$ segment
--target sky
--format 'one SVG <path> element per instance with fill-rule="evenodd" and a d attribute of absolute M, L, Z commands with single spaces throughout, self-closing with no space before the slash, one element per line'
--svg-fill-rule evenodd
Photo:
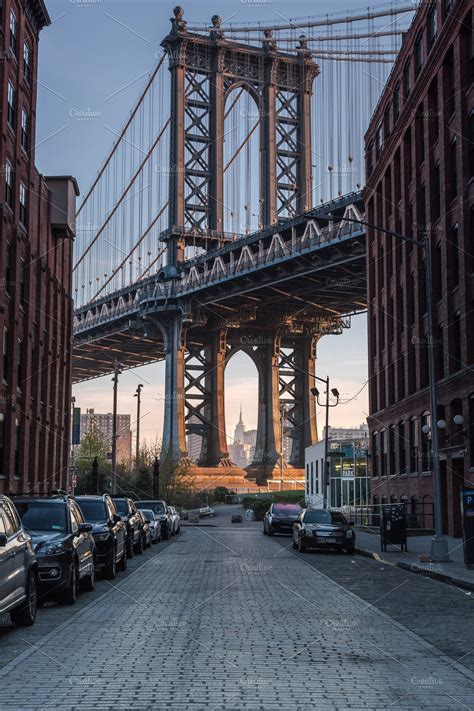
<path fill-rule="evenodd" d="M 111 146 L 111 128 L 118 132 L 125 121 L 161 51 L 160 42 L 169 30 L 174 3 L 163 0 L 45 0 L 53 23 L 41 32 L 36 146 L 36 163 L 44 175 L 71 174 L 77 178 L 83 195 L 86 191 Z M 318 349 L 317 372 L 320 377 L 330 376 L 331 382 L 341 393 L 342 404 L 331 410 L 331 425 L 336 426 L 354 426 L 364 422 L 367 414 L 367 352 L 366 319 L 364 315 L 353 318 L 352 328 L 340 336 L 327 336 L 321 340 Z M 159 363 L 124 373 L 120 378 L 118 401 L 119 413 L 130 413 L 135 420 L 136 400 L 133 395 L 139 382 L 143 382 L 141 435 L 149 441 L 161 437 L 164 383 L 164 366 Z M 288 17 L 288 0 L 189 0 L 183 5 L 188 22 L 209 22 L 213 14 L 236 21 L 277 21 Z M 241 403 L 247 428 L 255 428 L 257 423 L 257 374 L 248 357 L 239 352 L 229 363 L 226 374 L 226 428 L 229 435 L 233 434 Z M 110 412 L 112 407 L 112 385 L 110 376 L 74 386 L 75 403 L 83 409 L 93 407 L 98 412 Z M 291 5 L 292 18 L 357 9 L 364 4 L 359 0 L 298 0 Z M 84 121 L 84 111 L 91 117 Z"/>

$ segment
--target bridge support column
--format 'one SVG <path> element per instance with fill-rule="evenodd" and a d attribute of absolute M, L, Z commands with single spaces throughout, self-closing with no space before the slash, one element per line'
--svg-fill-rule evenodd
<path fill-rule="evenodd" d="M 165 404 L 162 449 L 162 458 L 169 457 L 180 459 L 187 458 L 184 405 L 185 401 L 184 375 L 185 369 L 185 330 L 180 312 L 169 316 L 164 326 L 165 340 Z"/>
<path fill-rule="evenodd" d="M 255 478 L 258 484 L 264 484 L 267 479 L 273 478 L 275 467 L 278 466 L 280 443 L 279 383 L 279 363 L 280 337 L 276 334 L 270 342 L 259 348 L 259 387 L 257 436 L 254 461 L 247 469 L 249 478 Z"/>
<path fill-rule="evenodd" d="M 210 334 L 210 341 L 206 348 L 206 362 L 210 365 L 205 377 L 205 387 L 209 397 L 205 410 L 207 422 L 207 431 L 205 437 L 205 458 L 199 462 L 201 466 L 209 467 L 222 466 L 230 466 L 229 454 L 226 440 L 225 417 L 224 375 L 226 355 L 226 329 L 220 329 Z"/>

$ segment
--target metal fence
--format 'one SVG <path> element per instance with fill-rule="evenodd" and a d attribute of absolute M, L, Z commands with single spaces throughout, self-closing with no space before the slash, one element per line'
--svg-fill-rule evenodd
<path fill-rule="evenodd" d="M 401 503 L 405 505 L 407 516 L 407 527 L 410 529 L 432 529 L 434 526 L 434 504 L 426 502 L 411 502 L 403 501 L 401 502 L 388 502 L 381 504 L 370 504 L 362 506 L 346 506 L 338 508 L 349 520 L 353 521 L 355 525 L 363 526 L 380 527 L 380 521 L 383 506 L 388 506 L 392 503 Z"/>

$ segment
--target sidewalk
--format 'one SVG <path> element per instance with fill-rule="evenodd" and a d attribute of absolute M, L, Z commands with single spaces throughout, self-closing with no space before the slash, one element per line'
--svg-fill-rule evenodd
<path fill-rule="evenodd" d="M 467 569 L 464 564 L 462 539 L 447 537 L 450 561 L 445 563 L 422 563 L 419 559 L 420 554 L 430 555 L 431 536 L 418 536 L 408 537 L 408 553 L 402 552 L 398 546 L 388 546 L 386 553 L 381 551 L 379 534 L 357 529 L 356 534 L 357 545 L 356 549 L 359 554 L 365 555 L 419 574 L 450 583 L 469 590 L 474 590 L 474 569 Z"/>

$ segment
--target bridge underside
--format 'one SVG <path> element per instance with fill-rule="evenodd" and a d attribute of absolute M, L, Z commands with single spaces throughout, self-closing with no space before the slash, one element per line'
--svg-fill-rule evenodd
<path fill-rule="evenodd" d="M 366 309 L 365 234 L 343 219 L 348 210 L 362 207 L 353 198 L 333 204 L 330 212 L 338 218 L 329 226 L 314 211 L 184 263 L 178 280 L 164 283 L 155 278 L 140 283 L 76 313 L 74 357 L 74 381 L 78 382 L 112 373 L 116 359 L 122 368 L 132 368 L 165 359 L 165 413 L 163 451 L 187 459 L 186 434 L 193 434 L 201 437 L 200 472 L 227 469 L 229 477 L 233 466 L 229 456 L 225 423 L 225 368 L 235 351 L 245 351 L 256 365 L 259 385 L 257 441 L 253 464 L 246 475 L 261 483 L 280 476 L 279 461 L 283 434 L 292 438 L 291 453 L 285 465 L 285 478 L 295 482 L 303 478 L 304 448 L 317 440 L 315 404 L 311 391 L 314 383 L 317 344 L 321 336 L 340 333 L 350 325 L 350 315 Z"/>

